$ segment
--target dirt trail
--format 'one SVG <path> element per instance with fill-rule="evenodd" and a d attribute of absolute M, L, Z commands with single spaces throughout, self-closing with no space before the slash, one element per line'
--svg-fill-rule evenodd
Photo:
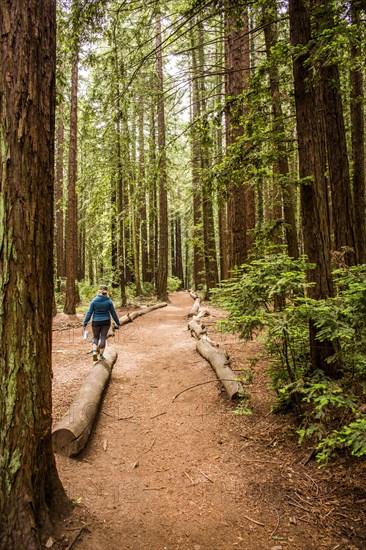
<path fill-rule="evenodd" d="M 260 443 L 255 436 L 263 428 L 269 404 L 259 400 L 256 404 L 258 416 L 247 419 L 233 415 L 233 407 L 215 382 L 191 389 L 172 401 L 178 392 L 195 384 L 216 379 L 211 369 L 195 350 L 195 343 L 187 330 L 187 315 L 193 302 L 187 293 L 176 293 L 169 306 L 141 317 L 118 332 L 113 344 L 117 348 L 118 357 L 96 426 L 86 449 L 77 459 L 56 457 L 60 476 L 70 497 L 80 503 L 72 516 L 66 519 L 62 529 L 68 544 L 80 532 L 79 538 L 72 547 L 87 550 L 165 550 L 214 550 L 235 548 L 249 550 L 280 549 L 361 548 L 350 543 L 346 529 L 342 535 L 333 530 L 327 533 L 311 521 L 313 503 L 323 495 L 316 468 L 305 469 L 298 465 L 298 457 L 284 455 L 280 445 L 279 425 L 272 421 Z M 63 414 L 92 364 L 91 356 L 86 354 L 89 346 L 81 341 L 80 329 L 58 334 L 54 342 L 54 407 L 56 418 Z M 245 361 L 242 350 L 238 360 Z M 261 386 L 260 372 L 256 381 Z"/>

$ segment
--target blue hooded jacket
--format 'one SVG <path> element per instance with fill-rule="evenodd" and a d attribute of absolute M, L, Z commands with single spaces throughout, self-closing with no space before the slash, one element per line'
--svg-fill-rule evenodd
<path fill-rule="evenodd" d="M 92 317 L 92 321 L 110 321 L 110 315 L 112 315 L 113 319 L 118 326 L 121 326 L 116 312 L 114 308 L 112 300 L 108 296 L 102 295 L 97 295 L 91 302 L 83 323 L 83 327 L 86 327 L 91 317 Z"/>

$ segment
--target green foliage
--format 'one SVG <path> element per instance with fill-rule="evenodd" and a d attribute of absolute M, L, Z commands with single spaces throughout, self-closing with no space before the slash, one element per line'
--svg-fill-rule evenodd
<path fill-rule="evenodd" d="M 310 438 L 318 442 L 326 439 L 330 440 L 329 432 L 336 422 L 344 422 L 346 418 L 356 411 L 356 401 L 354 396 L 346 392 L 339 383 L 328 379 L 319 371 L 306 378 L 299 393 L 305 406 L 305 410 L 303 414 L 303 427 L 298 430 L 300 444 L 306 438 Z"/>
<path fill-rule="evenodd" d="M 337 292 L 336 297 L 318 301 L 307 298 L 308 284 L 305 272 L 313 267 L 303 258 L 295 260 L 283 253 L 266 255 L 237 270 L 233 278 L 225 282 L 215 293 L 215 298 L 229 313 L 228 319 L 222 322 L 219 328 L 224 331 L 238 332 L 242 338 L 249 339 L 256 335 L 262 338 L 270 360 L 269 373 L 272 386 L 278 397 L 275 409 L 284 410 L 290 407 L 296 410 L 301 420 L 300 441 L 311 440 L 317 445 L 317 459 L 324 464 L 338 449 L 349 450 L 355 457 L 366 455 L 365 428 L 365 419 L 357 412 L 366 399 L 366 328 L 365 324 L 366 304 L 366 265 L 334 271 L 334 279 Z M 336 381 L 327 379 L 322 371 L 314 371 L 310 358 L 309 327 L 310 320 L 316 327 L 318 341 L 335 341 L 337 353 L 329 361 L 338 360 L 342 365 L 342 378 Z"/>
<path fill-rule="evenodd" d="M 174 292 L 182 288 L 182 281 L 178 278 L 174 276 L 169 276 L 167 282 L 167 288 L 169 292 Z"/>
<path fill-rule="evenodd" d="M 295 299 L 303 295 L 308 286 L 305 275 L 305 269 L 312 267 L 304 258 L 294 260 L 284 254 L 269 254 L 249 264 L 245 264 L 235 271 L 233 278 L 222 283 L 221 287 L 213 292 L 222 307 L 230 312 L 229 319 L 221 323 L 221 328 L 227 331 L 239 331 L 242 338 L 248 339 L 252 337 L 255 332 L 264 327 L 268 327 L 272 322 L 271 317 L 273 312 L 289 308 Z"/>
<path fill-rule="evenodd" d="M 354 421 L 339 430 L 335 430 L 327 437 L 322 440 L 317 447 L 318 452 L 317 457 L 318 461 L 323 464 L 327 463 L 329 459 L 336 450 L 343 449 L 350 449 L 352 455 L 358 457 L 366 456 L 366 418 L 363 416 L 358 416 Z"/>

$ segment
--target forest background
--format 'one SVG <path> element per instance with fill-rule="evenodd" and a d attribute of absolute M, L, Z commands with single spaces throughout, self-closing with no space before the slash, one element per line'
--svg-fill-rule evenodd
<path fill-rule="evenodd" d="M 365 454 L 364 384 L 365 368 L 365 214 L 364 71 L 365 5 L 360 1 L 279 2 L 272 0 L 245 2 L 74 2 L 58 3 L 58 89 L 55 203 L 56 219 L 56 275 L 59 300 L 65 288 L 64 313 L 74 313 L 79 295 L 100 281 L 110 284 L 123 306 L 131 296 L 155 293 L 160 300 L 167 300 L 168 289 L 195 288 L 207 299 L 215 297 L 231 314 L 221 329 L 238 331 L 247 339 L 266 331 L 264 339 L 271 361 L 271 380 L 278 395 L 280 408 L 295 407 L 302 417 L 310 416 L 301 429 L 301 436 L 321 441 L 317 456 L 325 462 L 336 447 L 349 447 L 357 456 Z"/>
<path fill-rule="evenodd" d="M 156 295 L 159 300 L 168 300 L 168 290 L 194 287 L 205 299 L 215 298 L 230 314 L 221 329 L 239 331 L 243 338 L 261 337 L 270 360 L 271 383 L 278 396 L 278 408 L 300 414 L 299 437 L 314 440 L 314 452 L 324 464 L 335 451 L 353 453 L 357 458 L 366 454 L 365 379 L 366 239 L 365 239 L 365 140 L 364 139 L 365 1 L 57 1 L 56 107 L 51 99 L 47 123 L 56 115 L 55 186 L 55 310 L 61 303 L 65 314 L 74 314 L 80 298 L 87 301 L 101 282 L 112 287 L 112 297 L 123 305 L 135 295 Z M 1 389 L 5 396 L 0 416 L 9 427 L 17 416 L 18 396 L 39 385 L 40 395 L 30 403 L 25 399 L 29 427 L 38 414 L 44 420 L 48 409 L 43 403 L 42 369 L 47 371 L 48 351 L 45 337 L 39 345 L 47 350 L 44 366 L 20 371 L 11 365 L 36 365 L 30 334 L 44 332 L 43 318 L 36 317 L 52 293 L 49 273 L 38 268 L 48 258 L 47 250 L 52 247 L 52 229 L 45 214 L 52 192 L 43 194 L 41 170 L 28 198 L 34 202 L 46 235 L 37 243 L 47 258 L 27 264 L 27 285 L 21 290 L 17 283 L 25 274 L 11 270 L 14 262 L 32 262 L 31 254 L 10 255 L 15 246 L 1 246 L 3 308 Z M 28 118 L 20 116 L 19 106 L 3 99 L 10 89 L 11 76 L 21 74 L 23 67 L 6 67 L 1 79 L 2 242 L 12 242 L 11 219 L 16 231 L 22 231 L 8 206 L 6 184 L 13 177 L 8 135 L 26 136 L 13 147 L 26 147 L 27 140 L 43 139 L 40 120 L 27 133 Z M 2 431 L 1 483 L 11 492 L 22 454 L 7 428 Z M 45 0 L 39 9 L 33 6 L 37 24 L 28 26 L 29 41 L 22 52 L 39 46 L 53 48 L 52 33 L 37 34 L 47 16 L 53 29 L 53 3 Z M 40 494 L 35 498 L 34 510 L 42 509 L 47 471 L 56 495 L 58 485 L 52 464 L 43 458 L 34 483 Z M 14 29 L 9 22 L 20 15 L 15 6 L 2 5 L 2 58 L 9 62 L 8 52 L 16 42 L 6 42 Z M 52 58 L 32 58 L 34 75 L 43 70 L 45 81 L 26 89 L 24 97 L 38 89 L 46 94 L 47 78 L 52 92 Z M 20 326 L 13 304 L 22 309 L 22 319 L 28 320 L 17 340 L 4 327 Z M 7 501 L 7 510 L 16 509 L 17 491 Z M 35 272 L 43 294 L 28 284 Z M 14 189 L 18 209 L 27 200 L 18 201 L 24 190 Z M 3 526 L 14 522 L 2 507 Z M 6 132 L 9 124 L 23 122 L 13 134 Z M 45 151 L 33 146 L 27 159 Z M 53 153 L 53 136 L 47 133 L 48 150 Z M 31 448 L 32 460 L 40 456 L 37 446 Z M 34 464 L 24 471 L 27 484 Z M 26 287 L 30 299 L 18 299 Z M 24 251 L 31 236 L 23 233 Z M 38 11 L 45 5 L 45 18 Z"/>

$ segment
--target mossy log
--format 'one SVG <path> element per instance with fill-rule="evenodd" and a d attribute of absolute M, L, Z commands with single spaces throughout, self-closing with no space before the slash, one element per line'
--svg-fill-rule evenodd
<path fill-rule="evenodd" d="M 78 393 L 67 412 L 63 417 L 55 426 L 52 433 L 53 449 L 59 454 L 70 457 L 78 454 L 85 446 L 88 439 L 101 402 L 104 390 L 110 378 L 113 366 L 117 358 L 117 352 L 111 347 L 107 347 L 104 353 L 106 360 L 100 360 L 93 365 L 88 375 L 84 381 Z"/>
<path fill-rule="evenodd" d="M 234 399 L 239 398 L 242 390 L 242 387 L 240 383 L 237 379 L 230 366 L 230 359 L 225 351 L 214 346 L 209 339 L 203 336 L 202 338 L 197 341 L 196 348 L 200 355 L 210 363 L 218 378 L 221 382 L 227 393 L 230 399 Z"/>

